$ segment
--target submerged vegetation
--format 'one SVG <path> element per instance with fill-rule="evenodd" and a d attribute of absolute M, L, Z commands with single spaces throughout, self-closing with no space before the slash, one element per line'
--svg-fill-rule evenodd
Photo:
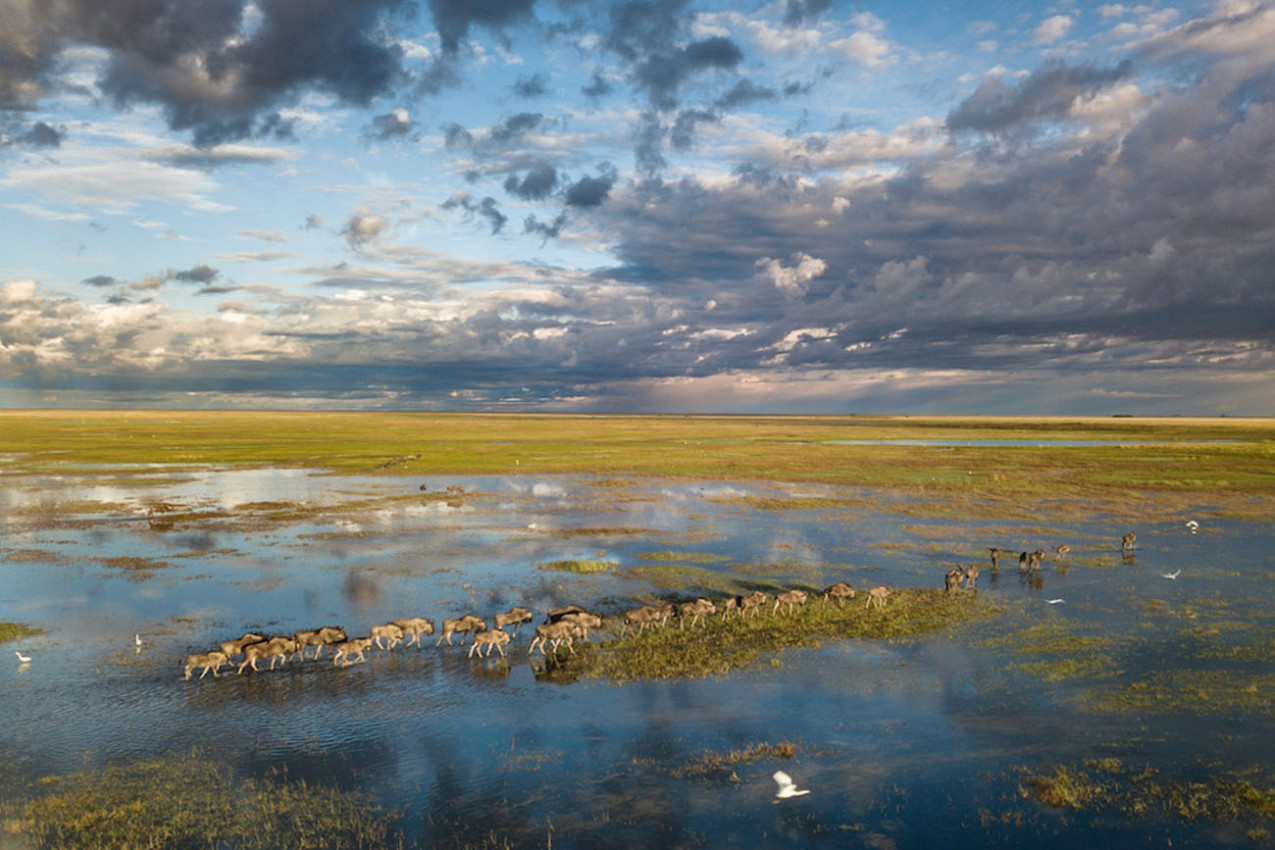
<path fill-rule="evenodd" d="M 758 662 L 764 657 L 789 648 L 817 647 L 826 641 L 840 639 L 904 639 L 918 636 L 998 613 L 998 606 L 978 599 L 974 594 L 945 595 L 941 590 L 919 589 L 893 589 L 884 608 L 868 609 L 862 602 L 852 601 L 843 607 L 815 598 L 791 615 L 771 615 L 771 602 L 763 613 L 746 618 L 709 615 L 698 625 L 682 627 L 674 623 L 596 643 L 576 644 L 575 655 L 561 648 L 556 657 L 562 678 L 601 678 L 616 682 L 646 679 L 696 678 L 723 674 Z"/>
<path fill-rule="evenodd" d="M 5 822 L 7 831 L 25 833 L 35 848 L 46 850 L 154 848 L 225 847 L 247 850 L 289 847 L 328 850 L 390 847 L 400 843 L 394 827 L 394 818 L 381 810 L 364 794 L 311 784 L 278 775 L 261 778 L 235 776 L 228 767 L 195 751 L 159 759 L 65 776 L 46 777 L 35 784 L 34 799 L 21 806 L 20 815 Z"/>
<path fill-rule="evenodd" d="M 1056 765 L 1035 771 L 1025 771 L 1019 793 L 1046 806 L 1076 812 L 1114 813 L 1127 817 L 1168 817 L 1190 822 L 1235 823 L 1247 824 L 1249 838 L 1266 838 L 1275 815 L 1275 779 L 1264 768 L 1230 772 L 1224 775 L 1210 774 L 1190 780 L 1167 777 L 1151 766 L 1132 767 L 1115 758 L 1086 760 L 1081 766 Z"/>

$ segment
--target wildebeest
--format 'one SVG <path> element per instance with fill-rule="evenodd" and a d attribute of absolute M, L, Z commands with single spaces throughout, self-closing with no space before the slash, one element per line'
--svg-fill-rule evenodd
<path fill-rule="evenodd" d="M 640 634 L 647 626 L 662 622 L 662 615 L 659 608 L 649 605 L 643 605 L 625 613 L 621 633 L 621 638 L 630 627 L 637 626 Z"/>
<path fill-rule="evenodd" d="M 557 622 L 572 622 L 579 627 L 583 639 L 588 639 L 588 635 L 589 629 L 598 629 L 602 627 L 602 617 L 586 611 L 579 612 L 571 612 L 562 616 Z"/>
<path fill-rule="evenodd" d="M 1135 532 L 1131 532 L 1122 536 L 1121 541 L 1121 546 L 1122 550 L 1130 550 L 1135 547 L 1137 536 Z"/>
<path fill-rule="evenodd" d="M 992 546 L 993 547 L 988 547 L 991 561 L 991 568 L 994 574 L 998 570 L 998 566 L 1000 551 L 998 547 Z"/>
<path fill-rule="evenodd" d="M 536 634 L 529 649 L 529 655 L 539 646 L 541 653 L 545 654 L 544 646 L 545 642 L 552 642 L 555 653 L 560 644 L 565 641 L 570 651 L 574 654 L 573 642 L 575 637 L 580 635 L 580 627 L 575 623 L 568 620 L 561 620 L 557 622 L 536 626 Z"/>
<path fill-rule="evenodd" d="M 224 651 L 216 650 L 209 652 L 189 655 L 185 661 L 185 679 L 190 680 L 194 667 L 204 667 L 199 679 L 201 679 L 211 670 L 216 679 L 219 667 L 230 663 L 228 655 Z"/>
<path fill-rule="evenodd" d="M 869 590 L 867 596 L 867 608 L 878 607 L 884 607 L 887 598 L 890 592 L 888 587 L 882 586 L 877 586 Z"/>
<path fill-rule="evenodd" d="M 807 594 L 803 591 L 795 589 L 778 593 L 775 598 L 775 605 L 772 611 L 772 615 L 778 614 L 779 610 L 782 606 L 787 606 L 787 611 L 791 615 L 796 607 L 804 607 L 807 601 Z"/>
<path fill-rule="evenodd" d="M 965 570 L 963 575 L 965 582 L 967 588 L 972 590 L 976 589 L 976 582 L 980 572 L 979 567 L 975 564 L 970 564 Z"/>
<path fill-rule="evenodd" d="M 825 603 L 830 599 L 836 599 L 839 606 L 843 606 L 846 599 L 853 599 L 856 595 L 856 591 L 848 584 L 844 582 L 838 582 L 826 587 L 823 596 Z"/>
<path fill-rule="evenodd" d="M 504 657 L 503 645 L 509 643 L 511 639 L 510 634 L 499 628 L 480 631 L 474 634 L 474 642 L 468 654 L 470 658 L 481 646 L 486 645 L 487 649 L 485 655 L 489 656 L 493 646 L 499 650 L 501 656 Z"/>
<path fill-rule="evenodd" d="M 515 626 L 515 632 L 519 631 L 522 623 L 533 621 L 533 613 L 527 609 L 515 606 L 508 611 L 503 613 L 496 614 L 494 620 L 496 629 L 502 629 L 506 626 L 511 625 Z"/>
<path fill-rule="evenodd" d="M 487 630 L 486 621 L 472 614 L 467 614 L 460 618 L 444 620 L 442 630 L 436 642 L 436 646 L 440 645 L 444 639 L 452 646 L 451 635 L 456 634 L 464 634 Z"/>
<path fill-rule="evenodd" d="M 753 611 L 755 614 L 760 613 L 760 609 L 767 602 L 767 595 L 760 591 L 756 591 L 746 596 L 739 597 L 738 603 L 741 613 L 741 617 L 746 617 L 749 611 Z"/>
<path fill-rule="evenodd" d="M 352 664 L 351 657 L 357 656 L 357 661 L 365 661 L 364 652 L 373 646 L 373 640 L 370 636 L 348 640 L 334 645 L 335 652 L 333 662 L 338 667 L 345 658 L 347 664 Z"/>
<path fill-rule="evenodd" d="M 391 623 L 371 627 L 369 634 L 373 639 L 375 646 L 379 649 L 392 649 L 403 640 L 404 632 L 400 627 Z M 382 646 L 382 639 L 388 641 L 388 645 Z"/>
<path fill-rule="evenodd" d="M 965 574 L 959 566 L 954 566 L 952 569 L 948 570 L 945 576 L 945 591 L 949 594 L 955 593 L 961 586 Z"/>
<path fill-rule="evenodd" d="M 254 672 L 260 672 L 256 665 L 256 660 L 270 658 L 270 670 L 274 669 L 276 661 L 281 659 L 286 664 L 289 655 L 299 653 L 299 646 L 294 638 L 283 636 L 278 636 L 265 641 L 249 644 L 243 648 L 244 659 L 236 673 L 241 674 L 245 668 L 250 666 Z"/>
<path fill-rule="evenodd" d="M 568 605 L 555 609 L 553 609 L 547 612 L 546 623 L 553 623 L 558 621 L 568 614 L 585 612 L 586 608 L 573 604 Z"/>
<path fill-rule="evenodd" d="M 716 605 L 705 598 L 699 598 L 691 602 L 685 602 L 678 605 L 679 617 L 679 628 L 684 628 L 688 617 L 692 626 L 698 621 L 702 621 L 705 616 L 716 613 Z"/>
<path fill-rule="evenodd" d="M 308 646 L 317 647 L 314 657 L 316 661 L 321 655 L 324 647 L 346 640 L 347 636 L 343 629 L 333 626 L 326 626 L 316 630 L 299 631 L 293 636 L 298 645 L 301 659 L 305 661 L 304 649 Z"/>
<path fill-rule="evenodd" d="M 243 647 L 249 644 L 260 642 L 265 640 L 264 636 L 253 633 L 246 633 L 240 638 L 234 640 L 223 642 L 220 646 L 220 650 L 225 653 L 231 658 L 242 653 Z"/>
<path fill-rule="evenodd" d="M 429 619 L 421 617 L 398 618 L 390 622 L 400 629 L 405 636 L 411 636 L 404 642 L 404 646 L 415 644 L 420 647 L 420 638 L 421 634 L 432 635 L 436 632 L 434 626 Z"/>

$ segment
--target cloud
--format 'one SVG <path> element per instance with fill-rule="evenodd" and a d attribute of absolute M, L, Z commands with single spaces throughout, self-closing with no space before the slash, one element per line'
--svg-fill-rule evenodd
<path fill-rule="evenodd" d="M 595 177 L 586 176 L 567 187 L 565 191 L 564 198 L 569 207 L 597 207 L 605 202 L 615 183 L 616 177 L 614 173 L 608 173 Z"/>
<path fill-rule="evenodd" d="M 389 113 L 373 117 L 372 128 L 372 136 L 380 141 L 409 135 L 414 125 L 406 108 L 398 107 Z"/>
<path fill-rule="evenodd" d="M 746 77 L 737 82 L 734 86 L 717 100 L 717 105 L 721 108 L 729 110 L 744 105 L 760 101 L 768 101 L 777 99 L 777 94 L 774 89 L 763 86 L 759 86 Z"/>
<path fill-rule="evenodd" d="M 473 26 L 482 26 L 498 32 L 504 27 L 519 20 L 531 18 L 534 0 L 487 0 L 483 3 L 470 0 L 429 0 L 429 5 L 443 50 L 447 54 L 455 54 Z"/>
<path fill-rule="evenodd" d="M 1100 68 L 1088 65 L 1070 66 L 1059 59 L 1047 62 L 1016 86 L 1007 84 L 1002 74 L 992 74 L 985 77 L 975 92 L 947 116 L 947 127 L 954 132 L 969 130 L 987 133 L 999 133 L 1030 129 L 1032 125 L 1043 120 L 1059 120 L 1067 117 L 1080 100 L 1089 98 L 1132 76 L 1133 66 L 1129 59 L 1112 68 Z"/>
<path fill-rule="evenodd" d="M 195 283 L 206 286 L 219 276 L 219 271 L 204 264 L 198 264 L 188 270 L 172 271 L 167 275 L 169 279 L 187 283 Z"/>
<path fill-rule="evenodd" d="M 0 134 L 0 146 L 9 145 L 16 145 L 37 148 L 54 148 L 59 147 L 66 134 L 65 130 L 54 127 L 42 121 L 38 121 L 30 126 L 8 134 Z"/>
<path fill-rule="evenodd" d="M 362 248 L 382 235 L 390 226 L 389 222 L 381 216 L 363 209 L 354 212 L 350 217 L 341 232 L 351 247 L 357 249 Z"/>
<path fill-rule="evenodd" d="M 144 201 L 159 201 L 185 206 L 198 211 L 229 211 L 231 207 L 211 200 L 209 195 L 217 189 L 217 184 L 204 174 L 183 168 L 176 168 L 154 162 L 124 160 L 104 163 L 20 165 L 10 169 L 7 176 L 0 183 L 64 202 L 73 206 L 115 212 L 124 211 Z"/>
<path fill-rule="evenodd" d="M 542 200 L 550 195 L 557 186 L 558 178 L 557 170 L 550 164 L 541 162 L 532 167 L 521 180 L 515 175 L 509 175 L 505 181 L 504 187 L 507 192 L 523 200 Z"/>
<path fill-rule="evenodd" d="M 784 25 L 791 27 L 803 27 L 816 24 L 821 16 L 832 8 L 832 0 L 787 0 L 783 20 Z"/>
<path fill-rule="evenodd" d="M 1060 40 L 1065 37 L 1075 23 L 1074 19 L 1067 15 L 1054 15 L 1043 21 L 1033 33 L 1033 41 L 1037 44 L 1051 44 Z"/>
<path fill-rule="evenodd" d="M 828 267 L 825 261 L 797 251 L 791 258 L 793 265 L 785 267 L 780 261 L 767 257 L 759 258 L 754 265 L 760 275 L 778 290 L 788 296 L 799 297 L 805 295 L 812 280 L 826 272 Z"/>
<path fill-rule="evenodd" d="M 514 94 L 522 98 L 528 99 L 543 96 L 548 92 L 548 78 L 545 74 L 538 72 L 528 76 L 520 75 L 513 87 Z"/>
<path fill-rule="evenodd" d="M 467 192 L 459 191 L 452 194 L 440 207 L 445 210 L 459 209 L 463 210 L 470 216 L 477 215 L 485 219 L 491 228 L 492 236 L 500 233 L 508 219 L 505 215 L 499 212 L 497 203 L 493 197 L 485 197 L 476 203 Z"/>
<path fill-rule="evenodd" d="M 407 8 L 403 0 L 280 0 L 256 5 L 237 0 L 191 3 L 174 0 L 66 0 L 58 3 L 21 4 L 21 13 L 6 16 L 9 39 L 23 49 L 5 52 L 0 71 L 0 105 L 18 106 L 38 101 L 56 75 L 58 57 L 67 46 L 81 45 L 102 50 L 106 58 L 95 81 L 97 88 L 121 105 L 152 104 L 162 108 L 172 129 L 189 132 L 200 147 L 256 136 L 287 135 L 292 128 L 280 111 L 306 92 L 321 92 L 351 104 L 366 105 L 404 78 L 402 47 L 381 37 L 382 26 Z"/>

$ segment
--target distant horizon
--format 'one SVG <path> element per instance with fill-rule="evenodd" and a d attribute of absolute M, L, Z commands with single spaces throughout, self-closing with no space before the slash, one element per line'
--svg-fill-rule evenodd
<path fill-rule="evenodd" d="M 868 7 L 843 0 L 765 0 L 745 9 L 725 0 L 218 0 L 66 0 L 15 5 L 0 43 L 0 406 L 89 408 L 375 409 L 579 412 L 872 414 L 1275 415 L 1275 0 L 1217 0 L 1128 5 L 1088 0 L 1051 8 L 978 2 L 932 9 L 888 1 Z"/>

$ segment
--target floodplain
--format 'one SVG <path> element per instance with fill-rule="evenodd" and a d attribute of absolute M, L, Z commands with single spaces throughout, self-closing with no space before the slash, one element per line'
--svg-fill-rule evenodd
<path fill-rule="evenodd" d="M 0 646 L 13 661 L 0 666 L 6 723 L 0 729 L 0 846 L 12 847 L 588 847 L 1035 846 L 1270 846 L 1275 819 L 1275 564 L 1270 553 L 1275 475 L 1275 422 L 1245 419 L 529 416 L 55 411 L 0 412 Z M 398 617 L 490 617 L 517 604 L 535 612 L 501 654 L 470 657 L 464 644 L 371 650 L 364 664 L 293 660 L 275 671 L 182 678 L 183 659 L 251 630 L 274 635 L 339 623 L 353 636 Z M 759 590 L 771 598 L 757 615 L 621 633 L 622 613 L 640 604 L 725 599 Z M 577 603 L 604 616 L 604 626 L 572 649 L 528 654 L 532 631 L 551 607 Z M 775 802 L 774 771 L 787 771 L 810 795 Z M 811 594 L 803 609 L 775 613 L 773 595 L 795 587 Z M 979 565 L 975 587 L 944 592 L 946 571 Z M 842 605 L 820 598 L 829 583 L 849 582 L 859 593 Z M 892 589 L 882 609 L 864 604 L 872 586 Z M 1044 551 L 1040 568 L 1019 569 L 1020 552 Z"/>

